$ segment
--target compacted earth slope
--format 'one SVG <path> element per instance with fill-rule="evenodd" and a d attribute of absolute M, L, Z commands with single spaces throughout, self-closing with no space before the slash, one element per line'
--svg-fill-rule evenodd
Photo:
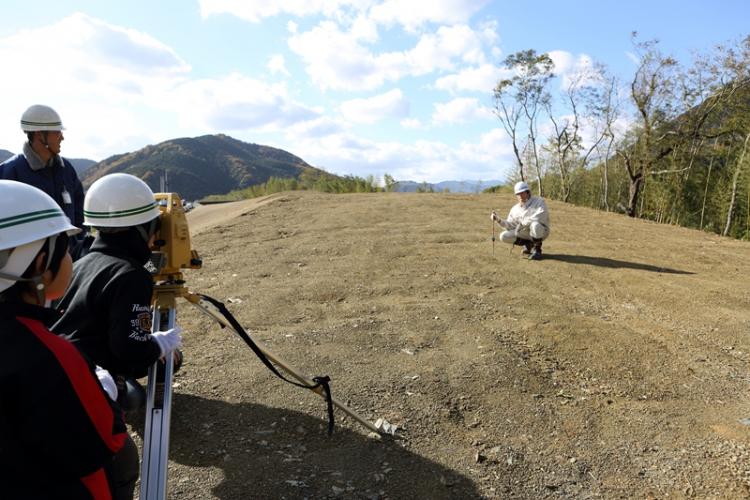
<path fill-rule="evenodd" d="M 365 428 L 338 410 L 334 435 L 326 436 L 325 402 L 317 395 L 275 379 L 238 337 L 184 301 L 178 306 L 178 321 L 184 329 L 185 364 L 176 376 L 170 452 L 169 497 L 174 499 L 321 498 L 409 499 L 472 498 L 746 498 L 750 493 L 750 399 L 747 392 L 750 381 L 750 245 L 712 235 L 551 202 L 552 230 L 542 262 L 527 261 L 516 247 L 491 242 L 490 209 L 505 213 L 514 201 L 512 196 L 390 193 L 338 195 L 295 192 L 213 208 L 199 207 L 187 215 L 195 222 L 193 246 L 203 257 L 204 268 L 186 272 L 188 288 L 222 300 L 256 340 L 306 375 L 329 375 L 334 396 L 372 422 L 381 417 L 399 427 L 398 438 L 375 439 Z M 139 439 L 143 426 L 134 418 L 133 434 Z"/>

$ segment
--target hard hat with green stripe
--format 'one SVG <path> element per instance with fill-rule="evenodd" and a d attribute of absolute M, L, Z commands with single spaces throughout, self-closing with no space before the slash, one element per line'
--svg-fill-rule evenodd
<path fill-rule="evenodd" d="M 124 228 L 138 225 L 151 221 L 160 215 L 158 207 L 153 193 L 146 183 L 133 175 L 121 173 L 115 173 L 103 176 L 92 184 L 87 191 L 84 201 L 84 225 L 101 228 Z"/>
<path fill-rule="evenodd" d="M 23 114 L 21 118 L 21 127 L 24 132 L 45 131 L 60 131 L 64 129 L 61 119 L 58 113 L 52 107 L 37 104 L 29 107 Z"/>
<path fill-rule="evenodd" d="M 36 256 L 47 238 L 63 233 L 71 235 L 81 232 L 70 221 L 54 200 L 44 192 L 32 186 L 12 180 L 0 180 L 0 291 L 5 290 L 18 281 Z"/>

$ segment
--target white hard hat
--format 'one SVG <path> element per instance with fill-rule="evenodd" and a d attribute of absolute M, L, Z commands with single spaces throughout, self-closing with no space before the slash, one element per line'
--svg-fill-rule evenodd
<path fill-rule="evenodd" d="M 0 273 L 5 276 L 0 279 L 0 291 L 5 290 L 13 285 L 21 277 L 38 253 L 47 238 L 64 232 L 70 235 L 78 233 L 80 229 L 72 225 L 57 203 L 46 193 L 28 184 L 10 180 L 0 180 Z"/>
<path fill-rule="evenodd" d="M 114 173 L 102 177 L 96 181 L 89 187 L 84 200 L 84 225 L 105 228 L 121 228 L 139 225 L 152 220 L 161 215 L 153 193 L 146 183 L 133 175 L 121 173 Z"/>
<path fill-rule="evenodd" d="M 530 191 L 530 188 L 526 182 L 521 181 L 521 182 L 516 183 L 514 187 L 514 194 L 519 194 L 526 191 Z"/>
<path fill-rule="evenodd" d="M 48 106 L 44 105 L 32 105 L 24 112 L 21 118 L 21 127 L 24 132 L 45 131 L 59 131 L 64 130 L 60 116 L 55 110 Z"/>

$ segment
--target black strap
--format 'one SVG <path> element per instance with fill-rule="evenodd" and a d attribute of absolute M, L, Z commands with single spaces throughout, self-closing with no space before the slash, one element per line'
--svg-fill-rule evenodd
<path fill-rule="evenodd" d="M 333 404 L 329 385 L 330 381 L 330 376 L 317 376 L 312 378 L 316 385 L 303 384 L 290 380 L 282 375 L 247 333 L 244 329 L 229 311 L 223 303 L 211 297 L 201 294 L 196 294 L 200 297 L 215 306 L 230 324 L 234 330 L 252 350 L 256 355 L 276 376 L 289 383 L 298 387 L 313 390 L 321 387 L 324 391 L 327 404 L 328 422 L 328 435 L 332 435 L 334 424 Z"/>

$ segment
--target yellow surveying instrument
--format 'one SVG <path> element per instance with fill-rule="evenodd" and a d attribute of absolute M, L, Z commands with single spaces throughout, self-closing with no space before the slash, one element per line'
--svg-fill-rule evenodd
<path fill-rule="evenodd" d="M 155 197 L 160 210 L 160 230 L 147 268 L 152 273 L 154 282 L 152 332 L 173 328 L 176 322 L 176 300 L 181 297 L 197 307 L 224 327 L 231 327 L 274 374 L 290 383 L 313 391 L 326 399 L 328 407 L 329 435 L 333 429 L 333 406 L 337 407 L 369 430 L 381 434 L 381 428 L 377 427 L 331 396 L 328 377 L 306 377 L 252 339 L 221 302 L 208 296 L 189 292 L 182 275 L 182 269 L 199 269 L 203 264 L 196 251 L 192 250 L 188 224 L 180 197 L 174 193 L 156 193 Z M 169 442 L 169 433 L 174 365 L 173 356 L 167 355 L 163 363 L 158 360 L 149 368 L 148 377 L 140 496 L 140 500 L 163 500 L 167 498 L 167 473 Z M 296 381 L 286 379 L 275 367 L 282 369 Z"/>
<path fill-rule="evenodd" d="M 188 294 L 181 270 L 187 268 L 196 269 L 201 267 L 202 263 L 197 253 L 191 249 L 188 225 L 180 197 L 174 193 L 156 193 L 155 197 L 160 210 L 160 228 L 155 250 L 147 266 L 154 280 L 152 332 L 173 328 L 176 322 L 176 299 Z M 170 417 L 174 363 L 172 355 L 166 355 L 162 367 L 158 359 L 149 369 L 148 376 L 146 405 L 140 499 L 145 500 L 166 499 Z"/>

